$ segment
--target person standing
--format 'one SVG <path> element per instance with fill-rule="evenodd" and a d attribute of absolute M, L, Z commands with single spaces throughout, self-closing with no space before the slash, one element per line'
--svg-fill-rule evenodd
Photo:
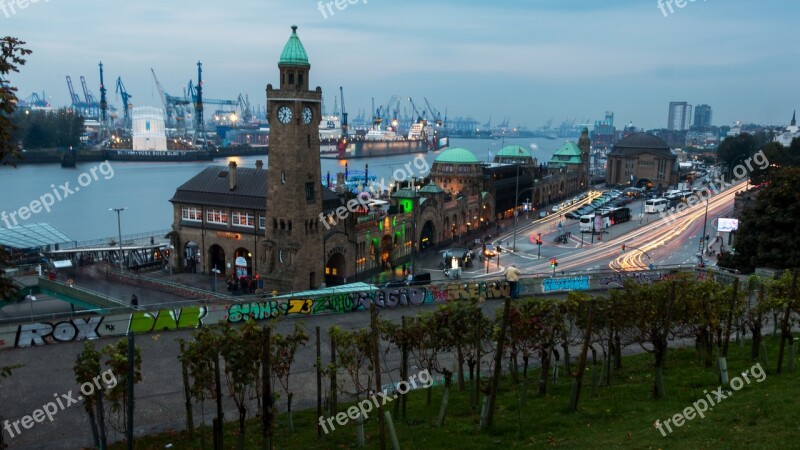
<path fill-rule="evenodd" d="M 132 294 L 131 299 L 130 305 L 135 308 L 138 308 L 138 297 L 134 294 Z"/>
<path fill-rule="evenodd" d="M 512 299 L 517 299 L 519 294 L 519 281 L 521 273 L 516 267 L 515 265 L 511 265 L 504 271 L 505 280 L 509 283 L 511 290 L 511 295 Z"/>

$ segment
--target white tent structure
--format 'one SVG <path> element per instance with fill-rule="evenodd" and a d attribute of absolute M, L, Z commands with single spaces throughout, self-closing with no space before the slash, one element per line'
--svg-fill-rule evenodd
<path fill-rule="evenodd" d="M 133 150 L 143 150 L 166 151 L 167 147 L 165 127 L 165 114 L 163 108 L 144 106 L 132 108 L 132 123 Z"/>

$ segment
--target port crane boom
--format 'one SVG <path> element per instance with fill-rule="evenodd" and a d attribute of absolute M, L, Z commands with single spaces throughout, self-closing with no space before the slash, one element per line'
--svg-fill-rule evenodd
<path fill-rule="evenodd" d="M 441 113 L 433 108 L 426 97 L 424 97 L 424 100 L 426 105 L 428 109 L 431 114 L 431 116 L 437 125 L 442 125 Z"/>
<path fill-rule="evenodd" d="M 127 92 L 122 82 L 121 77 L 118 77 L 116 83 L 116 88 L 115 92 L 120 96 L 122 102 L 124 114 L 123 118 L 124 122 L 124 127 L 130 128 L 131 124 L 130 119 L 130 110 L 132 106 L 129 102 L 129 100 L 132 96 Z"/>
<path fill-rule="evenodd" d="M 342 118 L 341 117 L 342 137 L 346 138 L 348 134 L 348 113 L 346 112 L 344 98 L 343 89 L 340 85 L 340 88 L 341 114 Z"/>

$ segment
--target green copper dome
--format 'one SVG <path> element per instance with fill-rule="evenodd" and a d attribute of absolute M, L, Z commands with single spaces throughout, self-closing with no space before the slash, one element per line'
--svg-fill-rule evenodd
<path fill-rule="evenodd" d="M 450 148 L 440 154 L 433 162 L 440 163 L 467 164 L 478 164 L 480 163 L 473 154 L 473 153 L 468 150 L 463 148 L 456 147 L 454 148 Z"/>
<path fill-rule="evenodd" d="M 279 65 L 292 65 L 310 67 L 310 66 L 306 52 L 296 32 L 298 26 L 292 25 L 292 34 L 285 45 L 279 60 Z"/>
<path fill-rule="evenodd" d="M 511 145 L 502 148 L 497 154 L 496 156 L 501 157 L 515 157 L 519 158 L 526 157 L 531 157 L 530 152 L 526 149 L 520 146 L 516 145 Z"/>

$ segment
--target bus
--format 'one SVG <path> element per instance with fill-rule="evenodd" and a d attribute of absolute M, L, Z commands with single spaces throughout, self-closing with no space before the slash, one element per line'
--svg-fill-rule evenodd
<path fill-rule="evenodd" d="M 650 214 L 658 213 L 666 211 L 670 203 L 669 199 L 663 198 L 658 198 L 656 199 L 652 199 L 646 200 L 644 208 L 644 212 Z"/>
<path fill-rule="evenodd" d="M 624 222 L 630 221 L 632 216 L 629 208 L 615 208 L 608 211 L 605 211 L 600 214 L 600 223 L 598 224 L 597 214 L 589 214 L 580 217 L 580 232 L 588 232 L 597 231 Z"/>

